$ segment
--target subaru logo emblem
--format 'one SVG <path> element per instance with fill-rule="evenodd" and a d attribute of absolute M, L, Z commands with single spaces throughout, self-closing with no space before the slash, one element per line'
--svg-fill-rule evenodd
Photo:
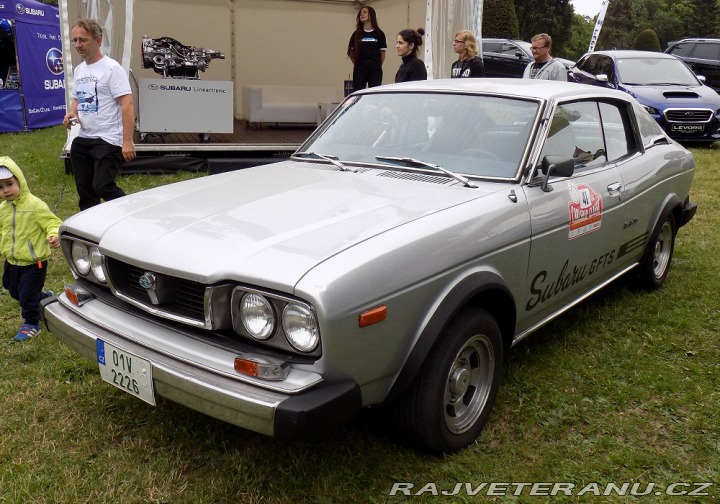
<path fill-rule="evenodd" d="M 694 112 L 690 111 L 686 111 L 684 114 L 684 116 L 690 118 L 694 117 Z"/>
<path fill-rule="evenodd" d="M 17 14 L 22 15 L 25 13 L 25 7 L 21 3 L 17 3 L 15 7 Z"/>
<path fill-rule="evenodd" d="M 57 48 L 51 48 L 46 55 L 46 64 L 49 71 L 55 75 L 59 75 L 63 73 L 64 67 L 63 56 L 61 50 Z"/>
<path fill-rule="evenodd" d="M 146 272 L 140 276 L 139 281 L 140 286 L 145 289 L 153 289 L 156 284 L 156 276 L 152 273 Z"/>

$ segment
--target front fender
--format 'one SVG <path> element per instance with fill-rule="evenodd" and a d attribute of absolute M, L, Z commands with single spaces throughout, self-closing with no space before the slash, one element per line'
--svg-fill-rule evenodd
<path fill-rule="evenodd" d="M 444 328 L 461 309 L 470 306 L 476 306 L 481 307 L 489 312 L 496 318 L 501 330 L 505 347 L 509 349 L 514 333 L 516 318 L 516 306 L 514 297 L 502 278 L 495 273 L 486 271 L 472 274 L 464 279 L 455 286 L 442 301 L 428 323 L 422 331 L 392 387 L 385 401 L 389 402 L 399 397 L 410 385 L 416 377 L 427 357 L 430 350 L 441 335 Z"/>

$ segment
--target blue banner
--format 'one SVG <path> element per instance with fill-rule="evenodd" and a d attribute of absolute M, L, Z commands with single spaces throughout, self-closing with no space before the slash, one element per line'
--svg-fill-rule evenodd
<path fill-rule="evenodd" d="M 40 24 L 36 19 L 25 16 L 16 18 L 15 29 L 19 69 L 25 105 L 27 128 L 33 129 L 61 124 L 65 111 L 64 70 L 59 21 L 53 24 Z M 55 14 L 49 11 L 49 17 Z"/>
<path fill-rule="evenodd" d="M 4 90 L 0 89 L 0 133 L 23 131 L 24 127 L 24 122 L 21 98 L 19 90 Z"/>
<path fill-rule="evenodd" d="M 0 107 L 3 114 L 13 113 L 12 123 L 15 124 L 15 108 L 16 100 L 22 100 L 25 109 L 20 111 L 24 118 L 24 122 L 16 131 L 29 130 L 61 124 L 65 111 L 64 72 L 59 13 L 58 8 L 31 0 L 0 0 L 0 18 L 11 21 L 14 26 L 14 45 L 17 56 L 17 68 L 19 76 L 19 94 L 16 98 L 6 97 L 4 101 L 5 107 Z"/>

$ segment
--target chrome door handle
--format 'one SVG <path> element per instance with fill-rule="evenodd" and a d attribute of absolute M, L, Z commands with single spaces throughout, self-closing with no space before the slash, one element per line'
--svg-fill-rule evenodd
<path fill-rule="evenodd" d="M 610 196 L 619 196 L 621 193 L 622 188 L 622 184 L 617 182 L 608 185 L 607 188 L 608 192 Z"/>

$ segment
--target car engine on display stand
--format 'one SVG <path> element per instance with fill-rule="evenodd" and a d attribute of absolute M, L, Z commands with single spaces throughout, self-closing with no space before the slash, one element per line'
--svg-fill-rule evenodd
<path fill-rule="evenodd" d="M 170 37 L 162 37 L 155 39 L 144 36 L 142 42 L 142 67 L 152 69 L 165 78 L 181 78 L 198 79 L 199 71 L 206 71 L 212 59 L 225 59 L 224 53 L 217 51 L 185 45 Z"/>
<path fill-rule="evenodd" d="M 201 141 L 208 142 L 211 133 L 233 133 L 233 81 L 200 81 L 199 72 L 205 72 L 213 59 L 226 59 L 223 52 L 183 44 L 171 37 L 152 38 L 145 35 L 142 40 L 142 68 L 151 70 L 163 77 L 151 79 L 143 78 L 138 79 L 138 129 L 141 143 L 147 141 L 148 135 L 158 136 L 173 133 L 199 133 Z"/>

